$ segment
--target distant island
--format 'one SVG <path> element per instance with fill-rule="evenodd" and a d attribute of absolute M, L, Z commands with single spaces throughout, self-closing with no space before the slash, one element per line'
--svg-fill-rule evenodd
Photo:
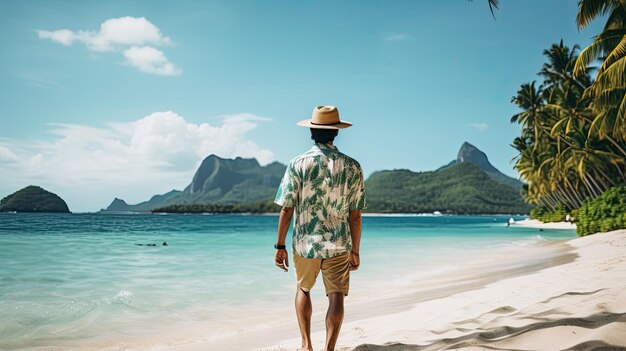
<path fill-rule="evenodd" d="M 69 213 L 70 211 L 66 203 L 61 197 L 38 186 L 30 185 L 0 200 L 0 212 L 37 212 L 60 213 Z"/>
<path fill-rule="evenodd" d="M 437 211 L 450 214 L 528 214 L 531 207 L 524 202 L 520 193 L 523 183 L 500 172 L 490 163 L 485 153 L 468 142 L 463 142 L 456 159 L 434 171 L 418 172 L 407 170 L 386 170 L 373 173 L 366 181 L 367 212 L 382 213 L 425 213 Z M 130 205 L 117 197 L 102 213 L 144 212 L 165 213 L 260 213 L 277 212 L 280 208 L 272 201 L 286 168 L 283 164 L 275 162 L 263 167 L 254 159 L 225 159 L 211 154 L 201 164 L 190 183 L 183 191 L 173 190 L 135 205 Z"/>

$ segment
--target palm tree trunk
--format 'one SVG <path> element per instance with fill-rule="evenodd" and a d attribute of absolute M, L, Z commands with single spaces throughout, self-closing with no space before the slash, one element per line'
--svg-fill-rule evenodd
<path fill-rule="evenodd" d="M 594 185 L 595 187 L 599 192 L 597 196 L 601 195 L 604 191 L 598 184 L 592 176 L 587 173 L 584 175 L 586 175 L 590 182 L 590 184 Z"/>
<path fill-rule="evenodd" d="M 558 200 L 559 203 L 563 204 L 567 204 L 568 201 L 567 200 L 563 195 L 558 187 L 558 185 L 553 193 Z"/>
<path fill-rule="evenodd" d="M 565 205 L 566 204 L 568 208 L 573 209 L 571 208 L 576 208 L 576 204 L 574 200 L 571 197 L 565 190 L 562 186 L 558 185 L 557 186 L 562 197 L 565 201 Z"/>
<path fill-rule="evenodd" d="M 619 144 L 619 143 L 609 136 L 607 132 L 606 138 L 621 152 L 624 157 L 626 157 L 626 152 Z"/>
<path fill-rule="evenodd" d="M 581 204 L 582 206 L 582 200 L 575 188 L 572 185 L 567 177 L 565 177 L 565 180 L 567 185 L 570 189 L 570 190 L 577 199 L 578 201 L 578 206 L 579 208 Z"/>
<path fill-rule="evenodd" d="M 558 199 L 556 199 L 552 193 L 548 193 L 550 194 L 547 194 L 552 204 L 552 211 L 554 211 L 558 205 Z"/>
<path fill-rule="evenodd" d="M 623 182 L 626 182 L 626 178 L 624 174 L 620 168 L 616 163 L 615 166 L 622 179 Z"/>
<path fill-rule="evenodd" d="M 607 187 L 605 182 L 605 185 L 607 189 L 612 186 L 614 186 L 616 185 L 610 177 L 604 172 L 599 168 L 597 168 L 596 171 L 600 173 L 609 184 Z M 602 181 L 602 178 L 601 177 L 598 179 Z"/>
<path fill-rule="evenodd" d="M 590 196 L 588 196 L 592 199 L 598 196 L 597 195 L 597 194 L 589 182 L 585 174 L 581 179 L 582 179 L 583 183 L 587 190 Z"/>
<path fill-rule="evenodd" d="M 572 206 L 570 207 L 571 209 L 578 208 L 580 205 L 579 201 L 570 188 L 566 187 L 563 187 L 563 190 L 566 195 L 567 193 L 567 195 L 570 200 Z"/>
<path fill-rule="evenodd" d="M 543 198 L 548 208 L 552 211 L 554 211 L 555 207 L 555 206 L 552 199 L 550 198 L 550 194 L 545 194 Z"/>

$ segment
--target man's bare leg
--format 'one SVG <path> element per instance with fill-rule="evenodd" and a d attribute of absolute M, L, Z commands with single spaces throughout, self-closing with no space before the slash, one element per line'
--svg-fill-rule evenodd
<path fill-rule="evenodd" d="M 299 350 L 306 351 L 312 351 L 313 349 L 310 336 L 311 324 L 312 308 L 312 304 L 309 293 L 304 291 L 298 286 L 295 301 L 295 305 L 297 317 L 302 339 L 302 348 Z"/>
<path fill-rule="evenodd" d="M 335 347 L 343 320 L 344 314 L 344 293 L 328 293 L 329 305 L 326 317 L 326 342 L 325 351 L 334 351 Z"/>

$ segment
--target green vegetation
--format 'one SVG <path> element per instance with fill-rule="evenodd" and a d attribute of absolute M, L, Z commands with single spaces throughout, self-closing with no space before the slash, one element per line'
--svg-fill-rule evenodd
<path fill-rule="evenodd" d="M 12 211 L 21 212 L 47 212 L 70 213 L 69 209 L 65 201 L 58 196 L 41 188 L 41 187 L 31 185 L 3 198 L 0 202 L 0 212 L 8 212 Z"/>
<path fill-rule="evenodd" d="M 579 218 L 577 224 L 577 231 L 580 236 L 584 236 L 598 232 L 605 232 L 618 229 L 626 228 L 626 186 L 618 186 L 610 189 L 592 200 L 587 199 L 578 211 Z"/>
<path fill-rule="evenodd" d="M 585 94 L 585 89 L 591 86 L 590 76 L 573 77 L 577 46 L 570 50 L 562 41 L 544 52 L 548 60 L 538 74 L 544 78 L 543 84 L 536 86 L 535 82 L 523 84 L 512 101 L 524 110 L 511 118 L 511 123 L 520 123 L 522 127 L 521 136 L 514 139 L 513 145 L 520 153 L 516 160 L 515 167 L 529 185 L 523 189 L 527 201 L 554 211 L 559 203 L 571 208 L 579 208 L 585 198 L 597 196 L 618 182 L 625 182 L 623 170 L 625 160 L 619 149 L 608 140 L 600 137 L 592 128 L 594 112 L 591 101 Z M 625 148 L 626 143 L 621 142 Z"/>
<path fill-rule="evenodd" d="M 588 66 L 597 59 L 601 59 L 602 63 L 597 70 L 596 81 L 585 91 L 591 101 L 591 105 L 594 111 L 592 133 L 597 135 L 600 139 L 605 139 L 621 151 L 621 156 L 626 156 L 625 148 L 623 143 L 626 138 L 626 3 L 621 0 L 580 0 L 579 5 L 579 10 L 577 18 L 578 28 L 585 28 L 598 17 L 606 18 L 606 22 L 602 32 L 595 37 L 593 43 L 583 50 L 576 61 L 574 73 L 578 76 L 584 75 Z"/>
<path fill-rule="evenodd" d="M 530 208 L 522 199 L 514 188 L 500 183 L 492 179 L 472 163 L 457 163 L 436 171 L 428 172 L 414 172 L 407 170 L 382 171 L 372 174 L 366 182 L 367 211 L 381 213 L 425 213 L 437 211 L 444 213 L 473 214 L 505 214 L 528 213 Z"/>
<path fill-rule="evenodd" d="M 523 84 L 512 100 L 523 111 L 511 117 L 511 122 L 522 124 L 521 136 L 513 140 L 513 147 L 520 152 L 516 159 L 515 167 L 528 185 L 524 187 L 523 192 L 526 201 L 542 208 L 535 211 L 536 216 L 558 217 L 564 212 L 558 208 L 579 209 L 578 218 L 583 227 L 598 229 L 602 227 L 601 223 L 591 224 L 587 223 L 601 217 L 587 217 L 592 213 L 581 208 L 611 188 L 626 184 L 626 4 L 617 0 L 580 0 L 577 20 L 579 28 L 583 28 L 600 16 L 606 15 L 606 25 L 591 45 L 578 54 L 578 45 L 570 49 L 561 42 L 544 51 L 547 61 L 538 73 L 543 80 L 538 86 L 535 81 Z M 603 60 L 594 81 L 589 74 L 588 66 L 598 59 Z M 623 223 L 621 214 L 610 223 Z M 580 232 L 588 234 L 586 229 Z"/>
<path fill-rule="evenodd" d="M 259 202 L 240 204 L 187 204 L 171 205 L 151 210 L 154 213 L 218 213 L 222 214 L 227 213 L 268 213 L 277 212 L 281 209 L 278 205 L 274 204 L 272 200 L 268 200 Z"/>
<path fill-rule="evenodd" d="M 549 208 L 545 207 L 535 207 L 531 209 L 530 214 L 530 218 L 537 219 L 545 223 L 550 222 L 558 222 L 565 221 L 567 216 L 570 212 L 568 208 L 563 204 L 558 204 L 554 210 L 550 210 Z"/>

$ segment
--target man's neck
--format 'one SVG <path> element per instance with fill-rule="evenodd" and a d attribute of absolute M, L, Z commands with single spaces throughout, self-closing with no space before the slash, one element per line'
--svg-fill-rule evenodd
<path fill-rule="evenodd" d="M 318 144 L 322 144 L 330 146 L 334 146 L 333 142 L 331 141 L 329 142 L 324 143 L 320 143 Z"/>

